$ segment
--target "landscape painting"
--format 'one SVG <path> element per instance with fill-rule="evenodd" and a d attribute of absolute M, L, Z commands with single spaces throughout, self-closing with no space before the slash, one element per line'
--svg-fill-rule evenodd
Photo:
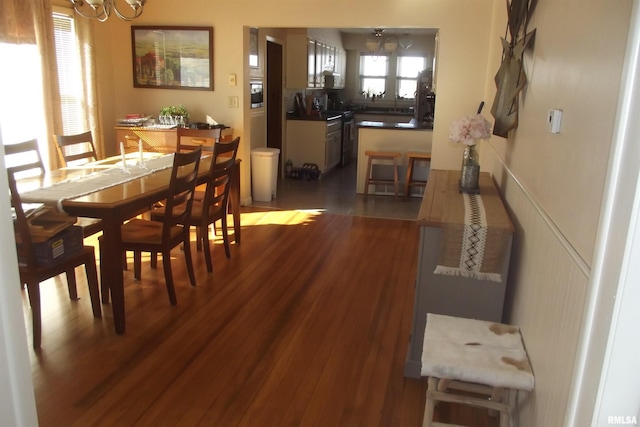
<path fill-rule="evenodd" d="M 133 79 L 134 87 L 143 88 L 183 89 L 200 90 L 213 90 L 213 27 L 140 26 L 132 26 Z"/>

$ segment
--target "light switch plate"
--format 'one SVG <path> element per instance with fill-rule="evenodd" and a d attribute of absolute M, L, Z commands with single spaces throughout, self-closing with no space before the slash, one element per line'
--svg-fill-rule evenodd
<path fill-rule="evenodd" d="M 228 99 L 228 107 L 231 108 L 238 108 L 239 106 L 239 100 L 238 96 L 229 96 Z"/>
<path fill-rule="evenodd" d="M 237 79 L 236 74 L 230 74 L 229 77 L 229 85 L 232 86 L 236 86 L 237 82 Z"/>

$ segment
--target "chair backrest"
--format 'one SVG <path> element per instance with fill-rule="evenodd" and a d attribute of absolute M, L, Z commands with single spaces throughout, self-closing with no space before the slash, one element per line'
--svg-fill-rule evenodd
<path fill-rule="evenodd" d="M 207 183 L 205 196 L 203 200 L 203 210 L 211 209 L 212 206 L 223 206 L 225 210 L 228 202 L 228 197 L 230 185 L 236 159 L 240 137 L 236 137 L 233 141 L 226 143 L 220 142 L 215 144 L 214 149 L 214 157 L 211 164 L 210 173 L 210 177 Z M 203 218 L 206 216 L 203 211 Z"/>
<path fill-rule="evenodd" d="M 221 128 L 207 129 L 194 129 L 179 127 L 177 129 L 177 151 L 187 151 L 196 149 L 197 147 L 201 147 L 205 150 L 212 151 L 214 144 L 220 140 L 222 130 Z"/>
<path fill-rule="evenodd" d="M 80 134 L 70 135 L 56 135 L 58 151 L 66 166 L 70 166 L 72 164 L 81 164 L 98 160 L 91 132 L 89 131 Z"/>
<path fill-rule="evenodd" d="M 4 150 L 5 162 L 7 166 L 7 171 L 14 175 L 44 175 L 45 169 L 39 150 L 37 139 L 33 139 L 27 141 L 15 144 L 4 145 Z"/>
<path fill-rule="evenodd" d="M 14 209 L 16 217 L 14 221 L 14 228 L 16 235 L 16 241 L 18 241 L 17 237 L 20 236 L 20 246 L 19 253 L 26 262 L 26 267 L 29 272 L 37 268 L 37 265 L 27 218 L 22 206 L 21 199 L 17 189 L 16 180 L 14 173 L 8 170 L 8 179 L 12 206 Z"/>
<path fill-rule="evenodd" d="M 187 224 L 190 218 L 193 199 L 198 175 L 198 171 L 202 149 L 199 146 L 196 150 L 185 152 L 175 152 L 174 157 L 170 181 L 170 192 L 166 200 L 163 230 L 163 241 L 169 241 L 172 226 L 179 224 Z M 174 208 L 181 205 L 185 205 L 185 210 L 174 212 Z"/>

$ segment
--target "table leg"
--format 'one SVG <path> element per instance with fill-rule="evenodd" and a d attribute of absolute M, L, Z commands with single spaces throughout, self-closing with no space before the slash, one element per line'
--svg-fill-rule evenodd
<path fill-rule="evenodd" d="M 101 255 L 104 254 L 104 258 L 101 258 L 101 265 L 102 277 L 106 282 L 106 288 L 103 284 L 103 289 L 109 289 L 111 300 L 116 334 L 123 334 L 125 331 L 125 308 L 123 282 L 123 265 L 121 237 L 120 226 L 121 228 L 121 221 L 114 218 L 105 218 L 103 221 L 103 234 L 101 244 Z"/>

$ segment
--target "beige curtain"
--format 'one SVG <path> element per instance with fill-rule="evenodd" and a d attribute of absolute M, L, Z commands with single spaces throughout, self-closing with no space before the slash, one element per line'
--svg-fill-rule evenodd
<path fill-rule="evenodd" d="M 60 108 L 60 97 L 56 59 L 51 0 L 0 0 L 0 42 L 11 43 L 29 43 L 38 45 L 41 54 L 42 68 L 44 107 L 46 134 L 50 136 L 47 141 L 50 161 L 49 167 L 55 169 L 62 166 L 62 161 L 58 158 L 56 144 L 54 135 L 63 133 L 62 118 Z M 93 132 L 98 154 L 104 153 L 104 148 L 97 104 L 97 96 L 91 25 L 88 19 L 78 18 L 76 22 L 84 76 L 83 80 L 85 113 L 86 122 L 85 127 Z"/>
<path fill-rule="evenodd" d="M 76 15 L 76 29 L 83 73 L 84 110 L 86 120 L 85 125 L 87 129 L 92 131 L 94 142 L 98 156 L 105 157 L 105 151 L 102 127 L 101 113 L 98 107 L 97 70 L 96 71 L 92 26 L 95 21 Z"/>

